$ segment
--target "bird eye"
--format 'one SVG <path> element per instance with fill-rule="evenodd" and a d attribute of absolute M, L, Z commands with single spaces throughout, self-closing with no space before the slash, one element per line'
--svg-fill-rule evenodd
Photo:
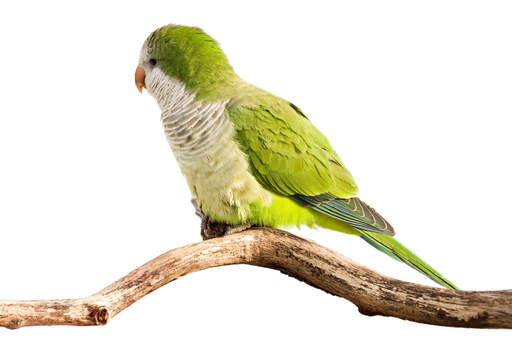
<path fill-rule="evenodd" d="M 149 59 L 149 63 L 153 66 L 155 66 L 157 64 L 157 60 L 152 58 L 153 59 Z"/>

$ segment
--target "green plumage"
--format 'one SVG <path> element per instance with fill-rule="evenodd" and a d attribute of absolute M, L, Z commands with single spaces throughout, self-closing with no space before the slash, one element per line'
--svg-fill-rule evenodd
<path fill-rule="evenodd" d="M 213 175 L 219 178 L 219 183 L 226 184 L 224 188 L 213 181 L 203 181 L 201 186 L 209 186 L 207 190 L 198 189 L 191 179 L 197 179 L 197 171 L 202 171 L 202 166 L 188 168 L 196 170 L 187 179 L 201 206 L 212 219 L 236 225 L 246 223 L 279 227 L 289 225 L 315 225 L 341 232 L 358 235 L 374 247 L 394 258 L 407 264 L 445 287 L 456 289 L 454 285 L 392 237 L 394 231 L 391 225 L 372 208 L 357 198 L 358 188 L 352 176 L 326 138 L 294 104 L 246 82 L 236 75 L 223 52 L 213 39 L 198 28 L 169 25 L 154 31 L 146 41 L 143 55 L 147 58 L 141 61 L 150 73 L 148 58 L 154 59 L 157 66 L 171 80 L 177 80 L 183 83 L 188 91 L 194 95 L 199 104 L 226 102 L 225 113 L 231 124 L 235 141 L 232 153 L 226 153 L 225 149 L 208 155 L 204 160 L 197 161 L 197 165 L 208 164 L 222 164 L 223 159 L 214 159 L 219 155 L 228 155 L 240 165 L 240 158 L 245 165 L 242 173 L 234 172 L 231 178 L 221 178 L 221 174 Z M 219 203 L 219 196 L 227 193 L 228 201 Z M 231 145 L 224 140 L 225 147 Z M 210 209 L 218 206 L 222 209 Z M 160 89 L 158 84 L 153 89 Z"/>
<path fill-rule="evenodd" d="M 448 288 L 459 289 L 454 284 L 444 277 L 438 272 L 408 249 L 392 237 L 388 235 L 381 234 L 365 231 L 361 231 L 361 237 L 370 244 L 379 250 L 398 260 L 399 260 L 410 266 L 414 269 L 422 273 L 439 284 Z"/>
<path fill-rule="evenodd" d="M 439 284 L 449 288 L 457 289 L 457 287 L 391 236 L 394 232 L 392 226 L 373 209 L 357 198 L 357 187 L 353 178 L 329 143 L 326 137 L 318 131 L 296 106 L 271 94 L 254 96 L 250 99 L 254 104 L 245 104 L 228 109 L 229 116 L 235 127 L 237 140 L 250 161 L 250 171 L 264 187 L 273 192 L 287 197 L 296 202 L 315 211 L 313 220 L 317 225 L 347 233 L 347 224 L 355 230 L 348 233 L 359 234 L 366 242 L 395 259 L 401 261 L 427 276 Z M 318 214 L 325 215 L 339 222 L 326 224 L 319 223 Z M 300 224 L 306 222 L 289 220 L 288 224 Z M 281 213 L 288 208 L 280 207 Z"/>
<path fill-rule="evenodd" d="M 228 108 L 228 114 L 237 132 L 236 138 L 244 152 L 250 160 L 251 172 L 265 187 L 279 194 L 288 196 L 297 194 L 313 196 L 325 193 L 330 193 L 341 198 L 350 198 L 357 194 L 358 189 L 353 178 L 324 135 L 315 127 L 311 123 L 297 107 L 290 102 L 261 90 L 244 99 L 249 103 Z"/>

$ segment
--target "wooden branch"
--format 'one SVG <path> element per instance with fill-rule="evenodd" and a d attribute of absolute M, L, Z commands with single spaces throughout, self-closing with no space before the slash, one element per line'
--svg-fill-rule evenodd
<path fill-rule="evenodd" d="M 21 301 L 0 300 L 0 326 L 14 329 L 25 326 L 48 325 L 103 325 L 125 308 L 154 290 L 186 274 L 213 267 L 231 264 L 249 264 L 278 270 L 334 295 L 346 298 L 358 306 L 361 313 L 368 315 L 384 315 L 434 325 L 479 328 L 512 328 L 512 290 L 494 291 L 459 291 L 430 287 L 397 280 L 379 274 L 313 242 L 284 231 L 267 228 L 256 228 L 224 237 L 212 239 L 174 249 L 154 259 L 97 293 L 81 299 Z"/>

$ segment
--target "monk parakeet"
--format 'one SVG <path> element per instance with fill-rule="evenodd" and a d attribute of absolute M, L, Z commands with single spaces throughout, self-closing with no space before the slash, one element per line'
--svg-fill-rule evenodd
<path fill-rule="evenodd" d="M 143 44 L 135 76 L 136 85 L 141 92 L 144 87 L 155 98 L 161 109 L 161 119 L 168 142 L 187 181 L 193 197 L 201 210 L 211 221 L 233 226 L 234 230 L 250 225 L 278 227 L 297 225 L 317 226 L 362 237 L 365 241 L 386 254 L 407 264 L 445 287 L 457 289 L 452 283 L 393 238 L 394 231 L 391 225 L 372 208 L 357 197 L 358 189 L 353 177 L 327 139 L 296 105 L 251 84 L 238 77 L 216 41 L 199 28 L 174 25 L 167 25 L 152 32 Z"/>

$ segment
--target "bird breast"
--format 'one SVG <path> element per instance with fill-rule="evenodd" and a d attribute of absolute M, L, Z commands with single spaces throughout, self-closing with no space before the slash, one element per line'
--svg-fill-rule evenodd
<path fill-rule="evenodd" d="M 247 220 L 250 215 L 249 204 L 258 200 L 270 205 L 271 195 L 254 178 L 250 173 L 247 159 L 234 139 L 234 128 L 225 111 L 227 101 L 222 101 L 207 103 L 195 99 L 195 94 L 186 90 L 183 82 L 169 78 L 165 85 L 160 84 L 159 89 L 166 92 L 165 96 L 160 94 L 161 101 L 159 101 L 162 111 L 161 119 L 168 142 L 188 183 L 192 193 L 205 213 L 216 219 L 232 223 L 238 223 Z"/>

